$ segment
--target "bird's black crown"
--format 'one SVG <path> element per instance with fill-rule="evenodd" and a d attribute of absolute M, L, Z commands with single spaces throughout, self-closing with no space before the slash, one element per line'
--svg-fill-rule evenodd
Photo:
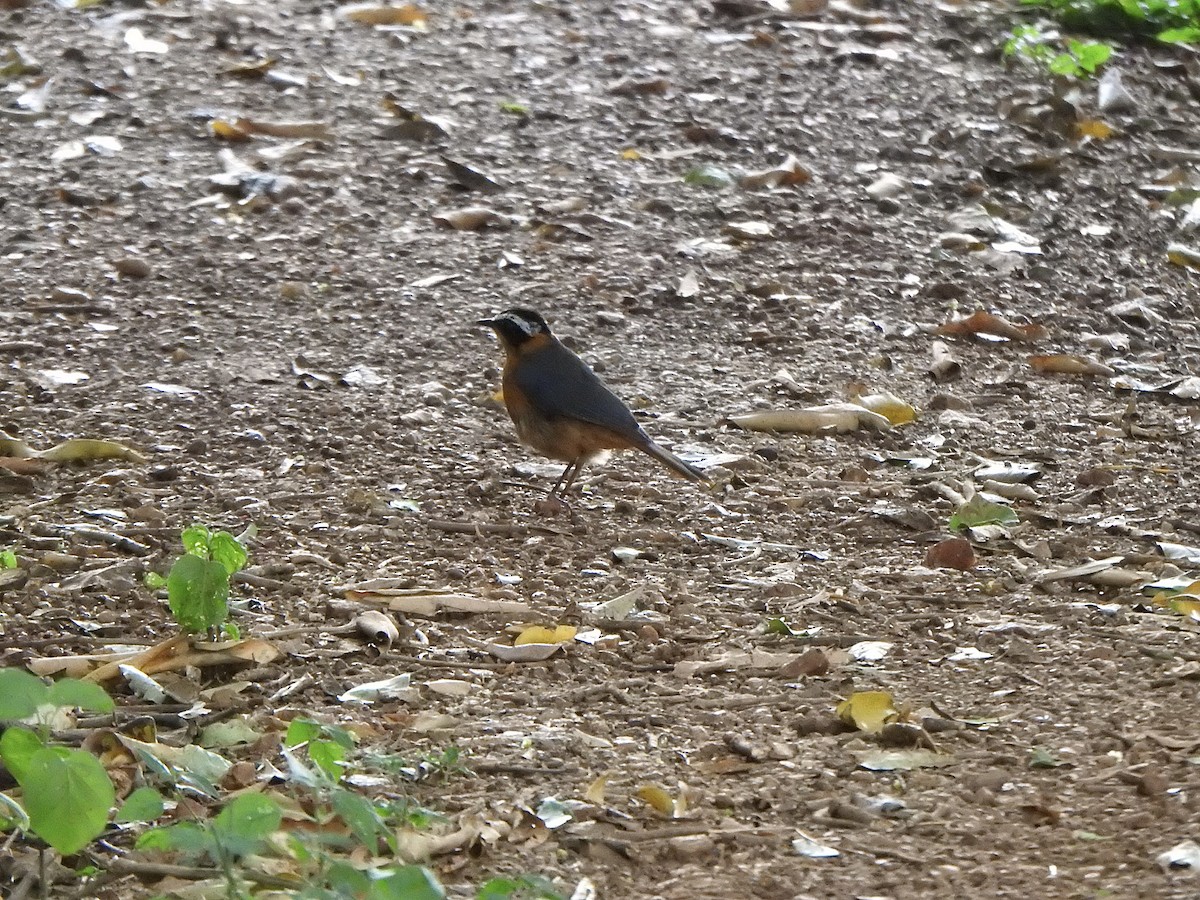
<path fill-rule="evenodd" d="M 505 342 L 515 347 L 520 345 L 539 334 L 550 334 L 550 329 L 544 318 L 538 313 L 530 309 L 515 308 L 504 311 L 489 319 L 482 320 L 478 323 L 493 328 Z"/>

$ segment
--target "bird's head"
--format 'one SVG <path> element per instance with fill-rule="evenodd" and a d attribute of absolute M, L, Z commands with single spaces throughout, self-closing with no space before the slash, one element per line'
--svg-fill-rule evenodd
<path fill-rule="evenodd" d="M 506 310 L 493 317 L 479 320 L 476 324 L 493 328 L 506 350 L 516 351 L 526 344 L 542 335 L 549 336 L 551 331 L 542 316 L 536 312 L 528 309 L 515 308 Z"/>

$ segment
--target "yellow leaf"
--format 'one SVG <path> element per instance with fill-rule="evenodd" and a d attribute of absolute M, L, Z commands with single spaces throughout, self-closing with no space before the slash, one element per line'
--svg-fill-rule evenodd
<path fill-rule="evenodd" d="M 138 452 L 115 441 L 90 439 L 70 439 L 36 454 L 38 458 L 53 462 L 75 462 L 117 459 L 135 462 L 145 462 L 147 458 Z"/>
<path fill-rule="evenodd" d="M 1171 243 L 1167 249 L 1168 260 L 1173 264 L 1194 269 L 1200 269 L 1200 250 L 1180 243 Z"/>
<path fill-rule="evenodd" d="M 543 626 L 532 626 L 523 630 L 514 641 L 514 646 L 520 646 L 530 644 L 547 644 L 568 643 L 574 640 L 577 630 L 574 626 L 559 625 L 552 628 Z"/>
<path fill-rule="evenodd" d="M 891 693 L 883 691 L 864 691 L 853 693 L 850 698 L 837 705 L 836 712 L 839 718 L 862 731 L 870 733 L 878 731 L 897 714 Z"/>
<path fill-rule="evenodd" d="M 675 812 L 675 801 L 665 789 L 656 785 L 648 784 L 637 788 L 636 796 L 652 807 L 655 811 L 664 816 L 673 816 Z"/>
<path fill-rule="evenodd" d="M 1176 597 L 1169 602 L 1169 608 L 1176 613 L 1188 617 L 1193 617 L 1200 616 L 1200 600 L 1193 600 Z"/>
<path fill-rule="evenodd" d="M 916 420 L 917 413 L 914 407 L 888 392 L 874 394 L 857 397 L 853 402 L 870 411 L 883 416 L 893 425 L 902 425 Z"/>
<path fill-rule="evenodd" d="M 1097 140 L 1105 140 L 1111 137 L 1115 134 L 1115 128 L 1100 120 L 1090 119 L 1086 119 L 1076 123 L 1076 131 L 1078 139 L 1091 138 Z"/>
<path fill-rule="evenodd" d="M 217 119 L 209 121 L 209 132 L 216 138 L 232 142 L 245 142 L 252 139 L 252 135 L 238 123 Z"/>
<path fill-rule="evenodd" d="M 605 803 L 605 794 L 607 785 L 612 773 L 604 773 L 595 779 L 589 785 L 584 795 L 584 799 L 591 804 L 602 807 Z"/>
<path fill-rule="evenodd" d="M 360 3 L 342 7 L 339 11 L 342 16 L 351 21 L 361 24 L 376 26 L 405 26 L 422 28 L 427 24 L 428 15 L 424 10 L 414 4 L 406 4 L 402 6 L 392 6 L 373 3 Z"/>
<path fill-rule="evenodd" d="M 622 160 L 631 161 L 636 161 L 642 159 L 640 152 L 633 148 L 629 148 L 622 151 L 620 155 Z"/>

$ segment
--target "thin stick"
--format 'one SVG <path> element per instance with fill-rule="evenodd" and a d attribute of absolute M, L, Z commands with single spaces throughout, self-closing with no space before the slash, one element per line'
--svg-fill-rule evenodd
<path fill-rule="evenodd" d="M 435 529 L 452 533 L 472 534 L 478 536 L 486 534 L 503 534 L 517 536 L 524 536 L 534 532 L 559 535 L 564 535 L 568 533 L 561 530 L 541 525 L 524 525 L 513 523 L 488 523 L 453 520 L 427 519 L 426 524 Z"/>

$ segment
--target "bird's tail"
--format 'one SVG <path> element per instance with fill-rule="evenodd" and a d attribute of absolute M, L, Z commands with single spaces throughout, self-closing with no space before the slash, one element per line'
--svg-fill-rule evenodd
<path fill-rule="evenodd" d="M 707 478 L 702 471 L 688 464 L 651 440 L 640 449 L 657 460 L 682 477 L 694 481 L 703 481 Z"/>

